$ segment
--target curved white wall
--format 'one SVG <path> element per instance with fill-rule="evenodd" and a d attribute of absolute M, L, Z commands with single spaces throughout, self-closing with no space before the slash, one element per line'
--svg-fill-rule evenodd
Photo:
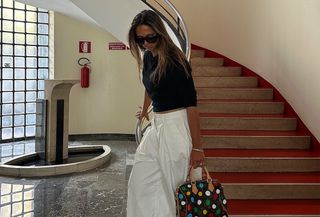
<path fill-rule="evenodd" d="M 189 0 L 172 0 L 186 20 L 189 30 L 192 43 L 220 53 L 253 70 L 275 86 L 291 105 L 314 135 L 320 140 L 320 101 L 319 97 L 320 87 L 320 0 L 314 0 L 203 0 L 199 1 Z"/>

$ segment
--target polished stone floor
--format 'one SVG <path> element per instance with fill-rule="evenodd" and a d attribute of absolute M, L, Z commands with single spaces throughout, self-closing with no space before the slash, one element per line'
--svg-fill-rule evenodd
<path fill-rule="evenodd" d="M 70 145 L 91 145 L 107 144 L 112 150 L 112 154 L 110 162 L 103 166 L 88 172 L 55 177 L 45 177 L 40 179 L 14 178 L 0 176 L 0 189 L 1 193 L 0 200 L 0 217 L 25 217 L 29 216 L 38 217 L 119 217 L 126 217 L 126 203 L 127 181 L 131 170 L 136 144 L 134 141 L 103 141 L 81 141 L 71 142 Z M 26 153 L 34 151 L 34 141 L 0 144 L 2 162 L 16 156 Z"/>

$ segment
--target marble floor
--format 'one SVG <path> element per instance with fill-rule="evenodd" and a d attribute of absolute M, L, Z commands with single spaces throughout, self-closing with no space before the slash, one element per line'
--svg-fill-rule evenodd
<path fill-rule="evenodd" d="M 0 216 L 3 217 L 89 217 L 126 217 L 126 202 L 127 182 L 132 166 L 134 153 L 136 148 L 135 141 L 100 141 L 79 141 L 71 142 L 70 145 L 98 145 L 107 144 L 112 150 L 112 154 L 110 162 L 103 166 L 87 172 L 55 177 L 45 177 L 40 179 L 0 177 Z M 26 153 L 34 151 L 34 141 L 0 144 L 1 158 L 2 162 L 16 156 Z"/>

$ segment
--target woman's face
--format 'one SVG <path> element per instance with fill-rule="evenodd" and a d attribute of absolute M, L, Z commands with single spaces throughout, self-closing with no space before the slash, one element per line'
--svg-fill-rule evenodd
<path fill-rule="evenodd" d="M 155 48 L 158 40 L 158 36 L 157 34 L 150 26 L 146 25 L 138 25 L 136 29 L 136 42 L 142 46 L 146 49 L 152 51 L 150 52 L 155 53 Z"/>

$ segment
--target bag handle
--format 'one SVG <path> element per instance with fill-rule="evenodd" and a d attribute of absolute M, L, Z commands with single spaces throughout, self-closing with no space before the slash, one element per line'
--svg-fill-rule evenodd
<path fill-rule="evenodd" d="M 205 164 L 203 164 L 199 166 L 202 168 L 202 179 L 206 179 L 209 183 L 209 180 L 211 183 L 212 179 L 207 168 Z M 187 181 L 195 182 L 196 181 L 194 175 L 193 171 L 196 169 L 194 167 L 190 165 L 188 174 L 187 179 Z"/>
<path fill-rule="evenodd" d="M 201 165 L 202 171 L 202 180 L 206 180 L 208 184 L 208 190 L 213 191 L 215 188 L 212 182 L 212 179 L 206 166 L 207 165 Z M 193 172 L 194 170 L 193 166 L 190 166 L 189 171 L 187 178 L 187 181 L 191 181 L 192 191 L 194 194 L 197 194 L 199 190 L 198 189 L 196 185 L 196 181 L 194 175 L 193 177 Z"/>

